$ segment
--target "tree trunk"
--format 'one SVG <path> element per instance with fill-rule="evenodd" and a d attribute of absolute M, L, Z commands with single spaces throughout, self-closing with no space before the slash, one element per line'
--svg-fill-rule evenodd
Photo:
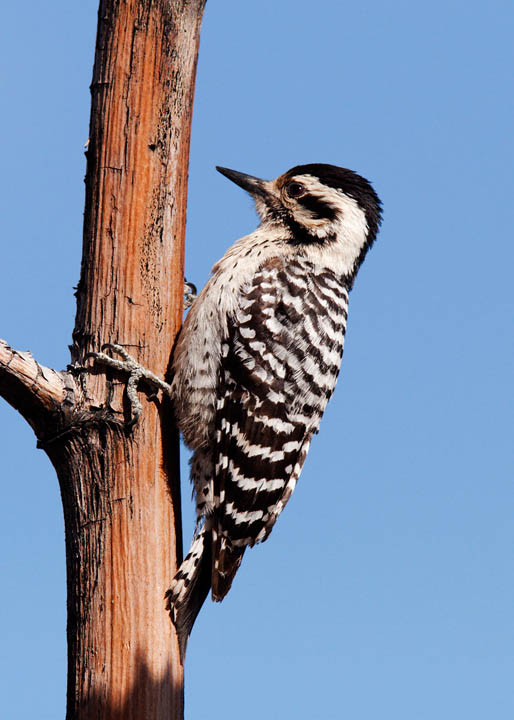
<path fill-rule="evenodd" d="M 87 163 L 83 258 L 77 297 L 77 313 L 69 372 L 58 373 L 40 366 L 29 354 L 16 352 L 0 342 L 0 392 L 31 424 L 55 467 L 60 482 L 65 518 L 68 592 L 68 720 L 171 720 L 183 717 L 183 673 L 174 631 L 163 598 L 182 556 L 177 434 L 168 403 L 149 397 L 138 425 L 128 430 L 123 378 L 111 370 L 88 367 L 87 354 L 112 341 L 120 344 L 157 375 L 164 376 L 182 316 L 184 237 L 190 131 L 200 25 L 205 0 L 101 0 L 92 87 L 92 106 Z"/>

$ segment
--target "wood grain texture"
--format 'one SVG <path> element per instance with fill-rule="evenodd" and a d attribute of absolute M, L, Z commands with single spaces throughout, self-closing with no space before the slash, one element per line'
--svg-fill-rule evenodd
<path fill-rule="evenodd" d="M 182 319 L 184 242 L 190 131 L 200 27 L 205 0 L 101 0 L 93 77 L 90 140 L 87 152 L 86 196 L 81 276 L 77 292 L 77 312 L 72 348 L 72 366 L 61 374 L 40 366 L 29 354 L 16 353 L 5 343 L 0 344 L 0 392 L 31 424 L 58 473 L 65 517 L 68 594 L 68 720 L 178 720 L 183 717 L 183 672 L 174 631 L 166 610 L 165 595 L 182 555 L 177 433 L 167 401 L 149 398 L 138 426 L 128 431 L 123 378 L 102 367 L 94 367 L 87 354 L 108 342 L 121 343 L 139 362 L 164 377 Z"/>
<path fill-rule="evenodd" d="M 82 366 L 88 353 L 108 342 L 119 342 L 145 366 L 164 377 L 182 317 L 184 241 L 190 132 L 199 34 L 204 1 L 105 0 L 100 3 L 98 33 L 92 85 L 92 106 L 87 170 L 82 271 L 77 294 L 77 313 L 71 360 Z M 158 402 L 146 402 L 143 419 L 130 434 L 119 423 L 125 416 L 123 383 L 103 369 L 80 376 L 85 398 L 95 398 L 90 408 L 109 413 L 109 420 L 52 448 L 50 453 L 60 478 L 66 522 L 68 576 L 69 646 L 68 717 L 75 719 L 131 720 L 183 717 L 183 674 L 173 628 L 165 608 L 164 596 L 181 557 L 180 497 L 178 475 L 178 440 L 169 409 Z"/>
<path fill-rule="evenodd" d="M 7 400 L 11 404 L 21 413 L 33 428 L 41 426 L 45 418 L 49 418 L 65 401 L 69 391 L 73 392 L 74 384 L 66 374 L 59 373 L 38 363 L 30 352 L 20 352 L 10 347 L 5 340 L 0 339 L 0 396 Z M 71 387 L 67 387 L 67 382 L 72 382 Z"/>

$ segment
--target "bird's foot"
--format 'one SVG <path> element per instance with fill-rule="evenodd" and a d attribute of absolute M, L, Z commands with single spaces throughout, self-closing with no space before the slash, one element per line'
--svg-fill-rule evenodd
<path fill-rule="evenodd" d="M 170 385 L 142 366 L 120 345 L 112 343 L 108 343 L 102 346 L 102 351 L 108 349 L 122 357 L 121 361 L 103 352 L 94 352 L 88 353 L 87 358 L 93 358 L 96 362 L 121 372 L 127 373 L 128 377 L 126 389 L 126 394 L 130 405 L 131 417 L 127 425 L 131 427 L 137 423 L 142 411 L 142 406 L 137 393 L 137 389 L 140 381 L 144 381 L 149 385 L 170 395 L 171 389 Z"/>
<path fill-rule="evenodd" d="M 190 308 L 197 297 L 197 290 L 196 286 L 192 283 L 184 279 L 184 309 Z"/>

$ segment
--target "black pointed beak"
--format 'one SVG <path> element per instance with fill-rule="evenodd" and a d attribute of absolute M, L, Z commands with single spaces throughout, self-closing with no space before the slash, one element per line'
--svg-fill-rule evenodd
<path fill-rule="evenodd" d="M 216 166 L 216 170 L 236 184 L 254 196 L 258 195 L 265 196 L 267 193 L 263 185 L 264 181 L 256 177 L 223 167 Z"/>

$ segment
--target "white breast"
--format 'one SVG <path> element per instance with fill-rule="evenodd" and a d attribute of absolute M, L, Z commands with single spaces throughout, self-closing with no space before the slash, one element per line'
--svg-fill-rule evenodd
<path fill-rule="evenodd" d="M 186 319 L 178 340 L 173 359 L 172 397 L 177 421 L 186 443 L 192 450 L 205 446 L 211 441 L 216 404 L 218 378 L 223 339 L 227 331 L 227 317 L 239 309 L 241 287 L 252 279 L 260 265 L 269 258 L 277 254 L 280 242 L 284 235 L 283 230 L 262 226 L 253 233 L 238 240 L 212 269 L 213 274 L 195 301 Z"/>

